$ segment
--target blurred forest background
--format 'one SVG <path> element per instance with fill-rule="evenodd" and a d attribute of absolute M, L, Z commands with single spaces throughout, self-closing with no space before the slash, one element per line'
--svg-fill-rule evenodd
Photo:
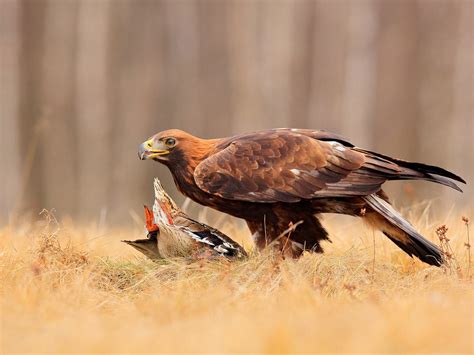
<path fill-rule="evenodd" d="M 460 174 L 469 182 L 463 195 L 438 185 L 393 183 L 389 188 L 400 202 L 428 198 L 463 207 L 472 202 L 474 170 L 474 125 L 473 67 L 474 59 L 473 2 L 469 0 L 379 0 L 328 1 L 175 0 L 0 0 L 0 41 L 1 59 L 0 224 L 26 211 L 36 214 L 43 208 L 55 208 L 60 215 L 69 215 L 80 220 L 131 223 L 131 210 L 141 215 L 142 204 L 152 200 L 152 176 L 159 176 L 170 191 L 181 201 L 167 170 L 157 163 L 137 160 L 137 146 L 159 130 L 179 128 L 203 137 L 227 136 L 246 131 L 275 127 L 323 128 L 341 133 L 357 145 L 401 158 L 439 165 Z"/>

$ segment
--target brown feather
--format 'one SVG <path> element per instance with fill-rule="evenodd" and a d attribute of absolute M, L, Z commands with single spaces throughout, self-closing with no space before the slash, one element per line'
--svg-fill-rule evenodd
<path fill-rule="evenodd" d="M 321 250 L 319 243 L 327 238 L 327 234 L 314 214 L 328 212 L 349 214 L 359 216 L 361 210 L 367 208 L 367 202 L 362 198 L 372 194 L 383 195 L 381 187 L 386 180 L 420 179 L 437 182 L 459 189 L 450 179 L 464 182 L 461 178 L 443 169 L 423 164 L 406 162 L 355 147 L 343 137 L 329 132 L 304 129 L 274 129 L 238 135 L 228 138 L 208 140 L 198 138 L 180 131 L 166 131 L 155 135 L 155 141 L 172 134 L 178 141 L 178 145 L 168 156 L 159 161 L 169 166 L 179 190 L 196 202 L 246 220 L 250 229 L 256 233 L 256 245 L 262 247 L 288 229 L 288 224 L 305 221 L 292 232 L 291 240 L 304 242 L 304 249 L 312 244 L 311 250 Z M 267 221 L 266 232 L 261 228 L 263 220 Z"/>

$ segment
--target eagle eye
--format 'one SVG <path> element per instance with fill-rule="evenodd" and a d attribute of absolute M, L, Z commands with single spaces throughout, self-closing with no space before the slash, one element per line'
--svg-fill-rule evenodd
<path fill-rule="evenodd" d="M 165 141 L 165 145 L 169 147 L 174 147 L 176 144 L 176 140 L 173 138 L 167 138 Z"/>

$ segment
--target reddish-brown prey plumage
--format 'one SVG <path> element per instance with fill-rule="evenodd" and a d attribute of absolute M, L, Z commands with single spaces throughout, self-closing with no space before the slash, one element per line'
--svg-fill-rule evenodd
<path fill-rule="evenodd" d="M 303 129 L 271 129 L 219 139 L 200 139 L 180 130 L 170 130 L 158 133 L 140 146 L 139 155 L 141 159 L 153 159 L 168 166 L 178 188 L 182 193 L 198 203 L 246 220 L 258 247 L 262 248 L 270 244 L 277 245 L 287 254 L 298 256 L 305 250 L 322 252 L 320 241 L 328 239 L 328 235 L 317 217 L 319 213 L 339 213 L 362 217 L 381 230 L 395 243 L 407 253 L 431 264 L 438 265 L 442 262 L 442 257 L 437 247 L 417 233 L 411 225 L 391 207 L 381 187 L 384 181 L 410 179 L 434 181 L 460 190 L 452 180 L 464 182 L 461 178 L 441 168 L 418 163 L 407 162 L 356 147 L 345 139 L 331 132 Z M 292 225 L 302 221 L 288 233 L 283 233 Z"/>

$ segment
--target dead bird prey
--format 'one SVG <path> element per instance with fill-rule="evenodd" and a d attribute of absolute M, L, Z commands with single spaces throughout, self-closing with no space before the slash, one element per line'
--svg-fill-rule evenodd
<path fill-rule="evenodd" d="M 138 239 L 133 241 L 127 240 L 123 240 L 121 241 L 131 246 L 153 260 L 163 259 L 158 249 L 158 236 L 159 230 L 158 226 L 154 222 L 154 216 L 152 211 L 146 206 L 144 206 L 145 216 L 146 220 L 147 238 L 143 239 Z"/>
<path fill-rule="evenodd" d="M 147 239 L 141 239 L 133 241 L 123 241 L 153 259 L 179 257 L 205 257 L 224 256 L 230 258 L 241 258 L 248 255 L 241 246 L 223 233 L 216 229 L 192 219 L 180 209 L 163 188 L 159 180 L 154 180 L 155 199 L 152 213 L 145 205 L 148 235 Z"/>
<path fill-rule="evenodd" d="M 201 204 L 246 220 L 258 248 L 263 248 L 279 238 L 289 225 L 303 221 L 289 236 L 279 241 L 279 248 L 287 254 L 297 257 L 305 250 L 322 252 L 321 241 L 330 239 L 317 217 L 318 213 L 338 213 L 361 217 L 380 230 L 399 247 L 411 256 L 415 256 L 429 264 L 439 266 L 442 262 L 442 254 L 436 245 L 422 237 L 391 205 L 381 187 L 387 180 L 425 180 L 445 185 L 461 191 L 454 181 L 466 183 L 461 177 L 439 167 L 405 161 L 356 147 L 347 140 L 336 134 L 320 130 L 282 128 L 266 130 L 218 139 L 202 139 L 180 130 L 169 130 L 158 133 L 139 146 L 139 159 L 152 159 L 165 165 L 170 169 L 177 187 L 184 195 Z"/>

